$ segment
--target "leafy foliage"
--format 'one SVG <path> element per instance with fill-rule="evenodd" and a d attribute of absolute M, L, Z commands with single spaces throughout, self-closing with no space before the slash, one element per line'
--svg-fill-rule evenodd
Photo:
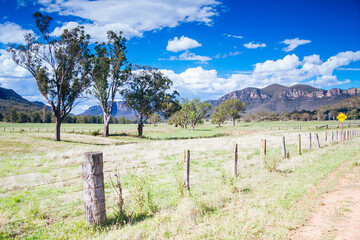
<path fill-rule="evenodd" d="M 211 107 L 211 103 L 201 102 L 199 98 L 192 99 L 194 100 L 183 99 L 182 108 L 181 112 L 183 113 L 186 124 L 191 124 L 189 125 L 193 128 L 191 129 L 194 130 L 195 126 L 203 123 L 203 118 L 207 116 L 206 115 L 208 111 Z"/>
<path fill-rule="evenodd" d="M 220 128 L 220 126 L 222 123 L 223 125 L 226 120 L 226 114 L 223 108 L 217 107 L 216 106 L 212 115 L 212 119 L 211 123 L 213 124 L 217 124 Z"/>
<path fill-rule="evenodd" d="M 144 122 L 155 112 L 159 112 L 163 111 L 164 113 L 173 111 L 173 107 L 169 108 L 170 105 L 175 106 L 177 103 L 176 97 L 178 96 L 178 92 L 167 93 L 172 84 L 172 81 L 166 77 L 158 70 L 150 67 L 138 67 L 131 75 L 128 84 L 122 92 L 126 106 L 135 110 L 138 118 L 138 136 L 142 137 Z"/>
<path fill-rule="evenodd" d="M 93 54 L 89 57 L 90 75 L 93 84 L 89 92 L 96 100 L 96 101 L 101 107 L 103 111 L 104 121 L 104 129 L 103 136 L 105 137 L 109 136 L 109 125 L 112 111 L 113 111 L 114 102 L 118 89 L 126 82 L 130 69 L 127 63 L 127 60 L 125 56 L 126 50 L 126 39 L 120 35 L 123 33 L 116 34 L 114 31 L 108 31 L 108 40 L 107 44 L 103 43 L 96 43 L 95 50 L 95 54 Z"/>
<path fill-rule="evenodd" d="M 240 101 L 241 100 L 235 99 L 228 99 L 220 104 L 218 108 L 221 110 L 217 110 L 223 112 L 226 116 L 228 119 L 232 120 L 233 124 L 234 127 L 235 125 L 235 120 L 240 118 L 240 114 L 244 112 L 245 112 L 245 108 L 247 104 Z"/>
<path fill-rule="evenodd" d="M 80 27 L 64 31 L 59 39 L 50 36 L 49 28 L 52 17 L 37 12 L 33 15 L 41 37 L 38 41 L 31 33 L 25 35 L 25 45 L 11 45 L 8 49 L 15 63 L 29 71 L 35 79 L 39 90 L 42 95 L 51 107 L 56 121 L 56 131 L 55 140 L 60 141 L 60 127 L 62 122 L 71 111 L 76 101 L 83 91 L 89 86 L 90 82 L 89 78 L 87 77 L 89 68 L 86 58 L 88 54 L 89 35 L 85 35 L 84 30 Z"/>

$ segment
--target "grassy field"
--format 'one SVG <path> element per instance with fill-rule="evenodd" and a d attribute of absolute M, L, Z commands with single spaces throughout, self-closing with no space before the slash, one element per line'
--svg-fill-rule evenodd
<path fill-rule="evenodd" d="M 341 166 L 343 170 L 338 175 L 358 166 L 360 149 L 359 138 L 353 138 L 347 141 L 334 144 L 324 140 L 324 133 L 340 129 L 316 128 L 325 125 L 336 127 L 338 122 L 284 122 L 240 123 L 235 127 L 228 124 L 219 129 L 207 123 L 191 131 L 165 125 L 145 126 L 144 131 L 146 138 L 136 139 L 136 125 L 111 125 L 111 137 L 93 136 L 93 131 L 102 130 L 102 125 L 90 124 L 62 124 L 62 142 L 53 142 L 53 124 L 18 124 L 0 123 L 0 239 L 188 239 L 288 239 L 292 230 L 303 224 L 311 209 L 320 203 L 318 196 L 331 188 L 332 182 L 321 188 L 316 187 L 330 173 Z M 83 214 L 81 166 L 83 152 L 100 151 L 104 153 L 105 192 L 108 224 L 100 227 L 87 226 Z M 118 171 L 124 191 L 125 213 L 120 215 L 117 208 L 118 196 L 111 182 Z M 191 150 L 190 193 L 185 189 L 183 183 L 183 157 L 185 148 Z M 239 177 L 233 177 L 233 143 L 239 143 Z M 261 139 L 267 139 L 267 168 L 260 168 L 260 153 Z M 308 132 L 319 134 L 321 149 L 314 146 L 308 151 Z M 284 135 L 289 158 L 281 159 L 281 140 Z M 297 139 L 299 133 L 302 137 L 303 155 L 297 155 Z"/>

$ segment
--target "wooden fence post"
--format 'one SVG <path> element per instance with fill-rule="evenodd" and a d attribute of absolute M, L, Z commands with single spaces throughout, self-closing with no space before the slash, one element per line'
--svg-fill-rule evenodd
<path fill-rule="evenodd" d="M 184 162 L 185 178 L 185 185 L 187 190 L 190 190 L 189 178 L 190 174 L 190 150 L 185 150 L 184 157 Z"/>
<path fill-rule="evenodd" d="M 97 224 L 95 225 L 105 224 L 107 220 L 106 216 L 105 199 L 104 185 L 103 164 L 103 152 L 87 152 L 83 154 L 82 174 L 84 185 L 84 205 L 85 217 L 87 221 L 91 224 Z"/>
<path fill-rule="evenodd" d="M 331 131 L 331 144 L 335 143 L 334 142 L 334 133 L 335 132 Z"/>
<path fill-rule="evenodd" d="M 298 154 L 301 155 L 301 134 L 298 134 Z"/>
<path fill-rule="evenodd" d="M 309 150 L 311 150 L 312 144 L 311 133 L 309 133 Z"/>
<path fill-rule="evenodd" d="M 338 130 L 336 130 L 336 142 L 338 142 Z"/>
<path fill-rule="evenodd" d="M 238 173 L 237 169 L 238 165 L 238 145 L 239 144 L 235 143 L 234 148 L 234 176 L 237 177 Z"/>
<path fill-rule="evenodd" d="M 327 142 L 327 132 L 325 130 L 324 137 L 325 142 Z"/>
<path fill-rule="evenodd" d="M 317 133 L 315 133 L 315 138 L 317 145 L 318 148 L 320 148 L 320 146 L 319 137 Z"/>
<path fill-rule="evenodd" d="M 266 151 L 266 139 L 262 139 L 261 141 L 262 145 L 261 152 L 261 167 L 262 169 L 265 165 Z"/>
<path fill-rule="evenodd" d="M 286 150 L 285 141 L 285 137 L 282 137 L 282 156 L 285 160 L 286 156 Z"/>

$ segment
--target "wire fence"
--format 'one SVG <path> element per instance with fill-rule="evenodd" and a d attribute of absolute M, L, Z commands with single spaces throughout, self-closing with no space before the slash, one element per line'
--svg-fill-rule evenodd
<path fill-rule="evenodd" d="M 108 178 L 105 189 L 108 206 L 108 210 L 115 207 L 119 195 L 109 179 L 116 174 L 120 174 L 121 183 L 124 188 L 123 197 L 127 203 L 131 203 L 133 197 L 130 189 L 136 184 L 136 178 L 142 175 L 151 179 L 150 182 L 151 189 L 156 192 L 157 198 L 168 197 L 175 199 L 178 197 L 184 182 L 184 163 L 186 156 L 178 153 L 156 158 L 145 158 L 141 160 L 148 162 L 157 161 L 161 163 L 145 164 L 131 166 L 121 167 L 121 163 L 117 161 L 104 161 L 104 170 L 105 178 Z M 224 149 L 215 154 L 211 154 L 213 151 L 192 151 L 190 160 L 191 162 L 190 180 L 191 192 L 201 191 L 203 187 L 212 183 L 219 183 L 223 173 L 227 174 L 234 170 L 235 155 L 232 145 L 228 149 Z M 80 208 L 82 201 L 81 195 L 73 196 L 83 190 L 83 188 L 78 188 L 53 196 L 37 197 L 24 201 L 26 203 L 37 203 L 47 200 L 60 199 L 72 196 L 72 201 L 65 204 L 71 206 L 53 206 L 45 205 L 38 209 L 51 209 L 50 211 L 46 211 L 45 215 L 52 215 L 64 211 L 70 211 L 71 209 Z M 50 181 L 23 187 L 16 187 L 13 189 L 3 189 L 0 192 L 5 198 L 8 193 L 16 192 L 20 192 L 24 190 L 33 190 L 43 186 L 51 186 L 60 183 L 73 181 L 82 179 L 82 174 L 72 177 L 51 179 Z M 334 132 L 321 137 L 321 143 L 322 147 L 341 142 L 345 143 L 352 138 L 359 136 L 359 130 L 355 129 L 351 131 Z M 242 150 L 240 155 L 246 162 L 248 154 L 252 154 L 252 159 L 257 159 L 261 158 L 262 151 L 259 141 L 259 146 L 254 146 L 250 151 Z M 20 224 L 30 220 L 37 219 L 41 214 L 6 222 L 0 225 L 0 229 L 9 225 Z M 286 146 L 291 151 L 295 152 L 298 146 L 297 133 L 289 137 Z M 278 142 L 267 142 L 267 151 L 271 152 L 272 148 L 277 155 L 282 145 Z M 42 173 L 41 169 L 36 171 L 10 175 L 2 177 L 0 179 L 21 176 L 29 174 Z M 307 134 L 303 134 L 300 142 L 303 148 L 307 148 L 308 141 Z M 51 171 L 56 171 L 80 165 L 81 164 L 73 164 L 51 169 Z M 155 166 L 156 173 L 145 171 L 140 172 L 137 170 L 154 170 Z M 45 227 L 50 224 L 46 223 L 35 227 Z M 74 186 L 73 182 L 70 186 Z"/>

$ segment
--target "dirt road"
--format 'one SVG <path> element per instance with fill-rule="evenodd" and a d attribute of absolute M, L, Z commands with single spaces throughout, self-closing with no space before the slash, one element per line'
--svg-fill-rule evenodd
<path fill-rule="evenodd" d="M 322 196 L 322 203 L 310 216 L 307 222 L 300 228 L 295 231 L 291 238 L 293 240 L 310 240 L 325 239 L 348 240 L 360 240 L 360 167 L 354 167 L 352 170 L 339 179 L 338 183 L 335 187 L 333 191 L 327 193 Z"/>

